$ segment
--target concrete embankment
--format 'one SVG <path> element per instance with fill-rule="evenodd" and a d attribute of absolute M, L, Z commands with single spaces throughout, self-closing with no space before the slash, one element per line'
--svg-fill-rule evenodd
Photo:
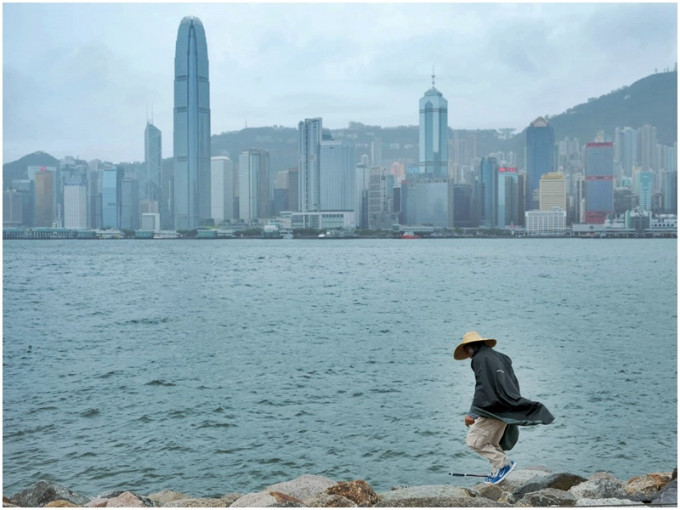
<path fill-rule="evenodd" d="M 49 481 L 40 481 L 25 490 L 3 499 L 3 506 L 30 507 L 239 507 L 244 508 L 285 507 L 485 507 L 612 506 L 664 506 L 677 507 L 677 468 L 671 472 L 647 474 L 625 481 L 617 479 L 607 472 L 594 473 L 587 478 L 567 473 L 555 473 L 544 467 L 534 467 L 526 469 L 516 469 L 499 485 L 481 484 L 466 488 L 453 485 L 399 486 L 378 494 L 363 480 L 340 482 L 316 475 L 305 475 L 293 480 L 281 482 L 255 493 L 227 493 L 220 497 L 199 497 L 169 490 L 164 490 L 147 495 L 121 490 L 89 497 Z"/>

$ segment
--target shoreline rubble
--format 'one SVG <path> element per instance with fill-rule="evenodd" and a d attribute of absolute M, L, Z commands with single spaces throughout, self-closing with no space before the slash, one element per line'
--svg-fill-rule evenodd
<path fill-rule="evenodd" d="M 671 472 L 653 473 L 632 478 L 628 482 L 617 479 L 608 472 L 597 472 L 586 478 L 568 473 L 555 473 L 547 468 L 541 466 L 515 470 L 499 485 L 481 483 L 467 488 L 451 485 L 397 486 L 386 492 L 376 493 L 365 480 L 336 481 L 318 475 L 304 475 L 295 479 L 274 484 L 259 492 L 249 493 L 228 493 L 218 498 L 194 496 L 166 489 L 145 496 L 126 490 L 113 491 L 90 497 L 49 481 L 41 480 L 30 487 L 9 497 L 3 496 L 3 507 L 80 507 L 89 508 L 116 507 L 173 507 L 190 508 L 227 507 L 242 508 L 297 507 L 327 508 L 334 507 L 543 507 L 554 506 L 596 507 L 611 506 L 662 506 L 677 507 L 677 467 Z"/>

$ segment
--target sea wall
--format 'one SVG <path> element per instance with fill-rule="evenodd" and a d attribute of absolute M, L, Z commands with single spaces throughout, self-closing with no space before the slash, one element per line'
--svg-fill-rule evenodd
<path fill-rule="evenodd" d="M 671 472 L 646 474 L 624 482 L 605 472 L 597 472 L 587 478 L 567 473 L 555 473 L 544 467 L 534 467 L 514 471 L 499 485 L 481 484 L 465 488 L 456 486 L 454 478 L 451 485 L 398 486 L 387 492 L 377 493 L 364 480 L 336 481 L 321 476 L 307 475 L 272 485 L 257 493 L 227 493 L 220 497 L 200 497 L 166 489 L 147 495 L 121 490 L 90 497 L 49 481 L 39 481 L 28 488 L 9 497 L 3 496 L 3 506 L 8 507 L 238 507 L 242 508 L 287 507 L 467 507 L 628 506 L 677 506 L 677 468 Z"/>

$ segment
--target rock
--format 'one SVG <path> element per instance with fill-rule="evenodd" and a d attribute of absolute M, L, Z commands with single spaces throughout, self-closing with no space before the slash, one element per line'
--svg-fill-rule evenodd
<path fill-rule="evenodd" d="M 279 505 L 276 506 L 303 506 L 303 502 L 296 498 L 286 494 L 280 492 L 274 491 L 270 491 L 270 495 L 274 497 Z"/>
<path fill-rule="evenodd" d="M 341 482 L 327 489 L 325 494 L 341 496 L 348 499 L 361 506 L 371 506 L 379 501 L 379 497 L 373 490 L 368 483 L 363 480 L 356 480 L 349 482 Z"/>
<path fill-rule="evenodd" d="M 170 501 L 163 506 L 168 507 L 193 508 L 209 507 L 224 507 L 228 506 L 222 499 L 212 498 L 186 498 Z"/>
<path fill-rule="evenodd" d="M 268 492 L 264 491 L 262 492 L 245 494 L 230 505 L 232 507 L 253 507 L 262 508 L 275 506 L 279 502 Z"/>
<path fill-rule="evenodd" d="M 552 488 L 549 488 L 525 494 L 522 499 L 517 502 L 516 506 L 546 507 L 553 506 L 575 506 L 577 499 L 573 495 L 566 491 Z"/>
<path fill-rule="evenodd" d="M 505 493 L 498 485 L 494 484 L 481 484 L 483 485 L 478 485 L 473 488 L 469 489 L 470 492 L 473 492 L 475 497 L 481 497 L 489 499 L 493 501 L 498 501 L 504 497 Z"/>
<path fill-rule="evenodd" d="M 483 497 L 475 497 L 468 491 L 461 488 L 445 485 L 433 485 L 429 486 L 423 486 L 409 487 L 378 494 L 380 500 L 373 506 L 378 507 L 478 507 L 484 506 L 489 507 L 500 506 L 497 502 L 491 500 Z"/>
<path fill-rule="evenodd" d="M 515 501 L 521 500 L 523 496 L 531 492 L 537 492 L 544 489 L 552 488 L 567 491 L 571 488 L 586 481 L 586 479 L 577 475 L 566 473 L 558 473 L 545 476 L 536 476 L 513 491 L 512 496 Z"/>
<path fill-rule="evenodd" d="M 85 507 L 94 508 L 101 508 L 106 507 L 106 505 L 108 501 L 108 499 L 104 498 L 94 498 L 87 503 L 86 502 Z"/>
<path fill-rule="evenodd" d="M 677 507 L 677 477 L 661 489 L 661 490 L 654 498 L 651 503 L 653 505 L 659 505 Z"/>
<path fill-rule="evenodd" d="M 640 506 L 641 503 L 625 499 L 609 498 L 604 498 L 600 499 L 577 499 L 575 506 L 580 507 L 594 507 L 627 506 Z"/>
<path fill-rule="evenodd" d="M 602 472 L 592 476 L 586 481 L 570 488 L 569 491 L 576 499 L 605 499 L 609 498 L 628 499 L 628 494 L 625 489 L 625 483 L 615 478 L 608 473 Z"/>
<path fill-rule="evenodd" d="M 304 475 L 293 480 L 280 483 L 267 487 L 263 492 L 279 492 L 293 497 L 300 501 L 303 501 L 314 498 L 325 491 L 330 487 L 337 483 L 332 480 L 324 477 L 313 475 Z"/>
<path fill-rule="evenodd" d="M 357 507 L 357 504 L 353 501 L 339 495 L 332 495 L 325 493 L 323 493 L 313 499 L 305 501 L 305 503 L 308 507 L 317 508 L 334 508 Z"/>
<path fill-rule="evenodd" d="M 140 497 L 130 492 L 126 491 L 114 497 L 107 500 L 106 505 L 107 508 L 114 507 L 124 508 L 135 507 L 142 507 L 153 506 L 153 504 L 147 505 Z"/>
<path fill-rule="evenodd" d="M 49 502 L 44 506 L 46 507 L 56 508 L 65 507 L 78 507 L 81 505 L 77 505 L 69 501 L 63 500 L 57 500 Z"/>
<path fill-rule="evenodd" d="M 219 498 L 219 499 L 224 502 L 224 506 L 228 507 L 237 500 L 244 495 L 240 493 L 230 493 Z"/>
<path fill-rule="evenodd" d="M 3 496 L 2 501 L 2 506 L 5 507 L 16 507 L 16 506 L 10 499 L 5 496 Z"/>
<path fill-rule="evenodd" d="M 13 495 L 10 499 L 13 504 L 22 507 L 41 507 L 52 501 L 61 500 L 68 501 L 77 505 L 83 505 L 87 503 L 89 499 L 85 496 L 60 485 L 46 480 L 40 480 L 29 488 Z"/>
<path fill-rule="evenodd" d="M 626 493 L 637 498 L 649 498 L 650 501 L 652 496 L 653 496 L 671 480 L 671 473 L 654 473 L 632 478 L 625 487 Z"/>
<path fill-rule="evenodd" d="M 149 495 L 146 497 L 154 503 L 154 506 L 160 507 L 164 506 L 169 503 L 178 500 L 185 499 L 189 499 L 192 497 L 184 493 L 168 490 L 164 490 Z"/>
<path fill-rule="evenodd" d="M 513 470 L 499 486 L 506 492 L 512 493 L 533 478 L 539 476 L 546 476 L 553 473 L 545 467 L 532 467 L 520 470 L 518 469 Z M 487 484 L 478 484 L 473 487 L 476 489 Z"/>

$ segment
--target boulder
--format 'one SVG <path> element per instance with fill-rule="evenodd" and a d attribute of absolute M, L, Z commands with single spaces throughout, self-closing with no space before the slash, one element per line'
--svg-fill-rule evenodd
<path fill-rule="evenodd" d="M 515 469 L 507 476 L 505 480 L 498 485 L 506 492 L 512 493 L 530 480 L 538 476 L 546 476 L 553 473 L 545 467 L 531 467 L 526 469 Z M 473 487 L 477 489 L 487 484 L 477 484 Z"/>
<path fill-rule="evenodd" d="M 368 483 L 363 480 L 356 480 L 349 482 L 340 482 L 333 486 L 326 489 L 326 494 L 333 496 L 341 496 L 350 500 L 360 506 L 371 506 L 379 501 L 379 497 L 373 490 Z"/>
<path fill-rule="evenodd" d="M 552 488 L 567 491 L 574 486 L 579 485 L 587 480 L 580 476 L 567 473 L 558 473 L 545 476 L 536 476 L 520 486 L 511 493 L 515 501 L 521 500 L 523 496 L 531 492 L 537 492 L 544 489 Z"/>
<path fill-rule="evenodd" d="M 164 506 L 169 503 L 178 500 L 185 499 L 189 499 L 192 497 L 184 493 L 168 490 L 164 490 L 146 496 L 154 503 L 154 506 L 160 507 Z"/>
<path fill-rule="evenodd" d="M 192 508 L 211 507 L 224 507 L 228 506 L 222 499 L 210 498 L 186 498 L 171 501 L 162 506 L 167 507 Z"/>
<path fill-rule="evenodd" d="M 228 507 L 237 500 L 244 495 L 240 493 L 230 493 L 218 498 L 224 502 L 224 506 Z"/>
<path fill-rule="evenodd" d="M 609 498 L 624 499 L 628 499 L 628 494 L 625 489 L 625 483 L 615 478 L 608 473 L 601 472 L 592 476 L 586 481 L 570 488 L 569 491 L 576 499 L 605 499 Z"/>
<path fill-rule="evenodd" d="M 295 498 L 300 501 L 303 501 L 314 498 L 325 491 L 330 487 L 337 483 L 332 480 L 321 476 L 313 475 L 304 475 L 293 480 L 279 483 L 268 487 L 262 492 L 279 492 Z"/>
<path fill-rule="evenodd" d="M 357 504 L 353 501 L 339 495 L 330 495 L 326 493 L 323 493 L 313 499 L 305 501 L 306 506 L 314 508 L 336 508 L 357 507 Z"/>
<path fill-rule="evenodd" d="M 632 478 L 625 487 L 625 490 L 628 495 L 638 498 L 651 500 L 665 485 L 671 481 L 671 473 L 654 473 Z"/>
<path fill-rule="evenodd" d="M 428 486 L 421 486 L 409 487 L 378 494 L 380 500 L 373 506 L 380 507 L 488 507 L 500 506 L 497 502 L 491 500 L 483 497 L 475 497 L 468 491 L 462 488 L 445 485 L 432 485 Z"/>
<path fill-rule="evenodd" d="M 599 507 L 622 506 L 640 506 L 641 503 L 625 499 L 609 498 L 604 498 L 600 499 L 577 499 L 575 506 L 580 507 Z"/>
<path fill-rule="evenodd" d="M 63 500 L 57 500 L 49 502 L 44 506 L 46 507 L 54 508 L 73 507 L 80 507 L 80 505 L 77 505 L 69 501 Z"/>
<path fill-rule="evenodd" d="M 496 484 L 481 484 L 483 485 L 478 485 L 473 488 L 467 489 L 476 497 L 481 497 L 489 499 L 493 501 L 498 501 L 505 496 L 506 493 Z"/>
<path fill-rule="evenodd" d="M 232 507 L 253 507 L 262 508 L 276 506 L 278 502 L 269 492 L 263 491 L 265 492 L 251 493 L 242 496 L 230 505 Z"/>
<path fill-rule="evenodd" d="M 527 493 L 517 502 L 516 506 L 529 507 L 548 507 L 552 506 L 569 507 L 575 506 L 577 499 L 573 495 L 566 491 L 552 488 L 548 488 L 533 492 Z"/>
<path fill-rule="evenodd" d="M 151 505 L 147 505 L 141 498 L 130 492 L 126 491 L 114 497 L 107 499 L 105 506 L 108 508 L 113 507 L 125 508 L 136 507 L 142 507 L 153 506 L 153 502 Z"/>
<path fill-rule="evenodd" d="M 657 494 L 655 496 L 651 503 L 653 505 L 661 505 L 666 506 L 677 507 L 677 478 L 675 478 L 661 489 L 661 491 Z"/>
<path fill-rule="evenodd" d="M 40 480 L 27 489 L 11 496 L 10 501 L 14 504 L 21 507 L 41 507 L 52 501 L 61 500 L 70 502 L 79 505 L 84 505 L 90 500 L 85 496 L 53 482 L 44 480 Z"/>

